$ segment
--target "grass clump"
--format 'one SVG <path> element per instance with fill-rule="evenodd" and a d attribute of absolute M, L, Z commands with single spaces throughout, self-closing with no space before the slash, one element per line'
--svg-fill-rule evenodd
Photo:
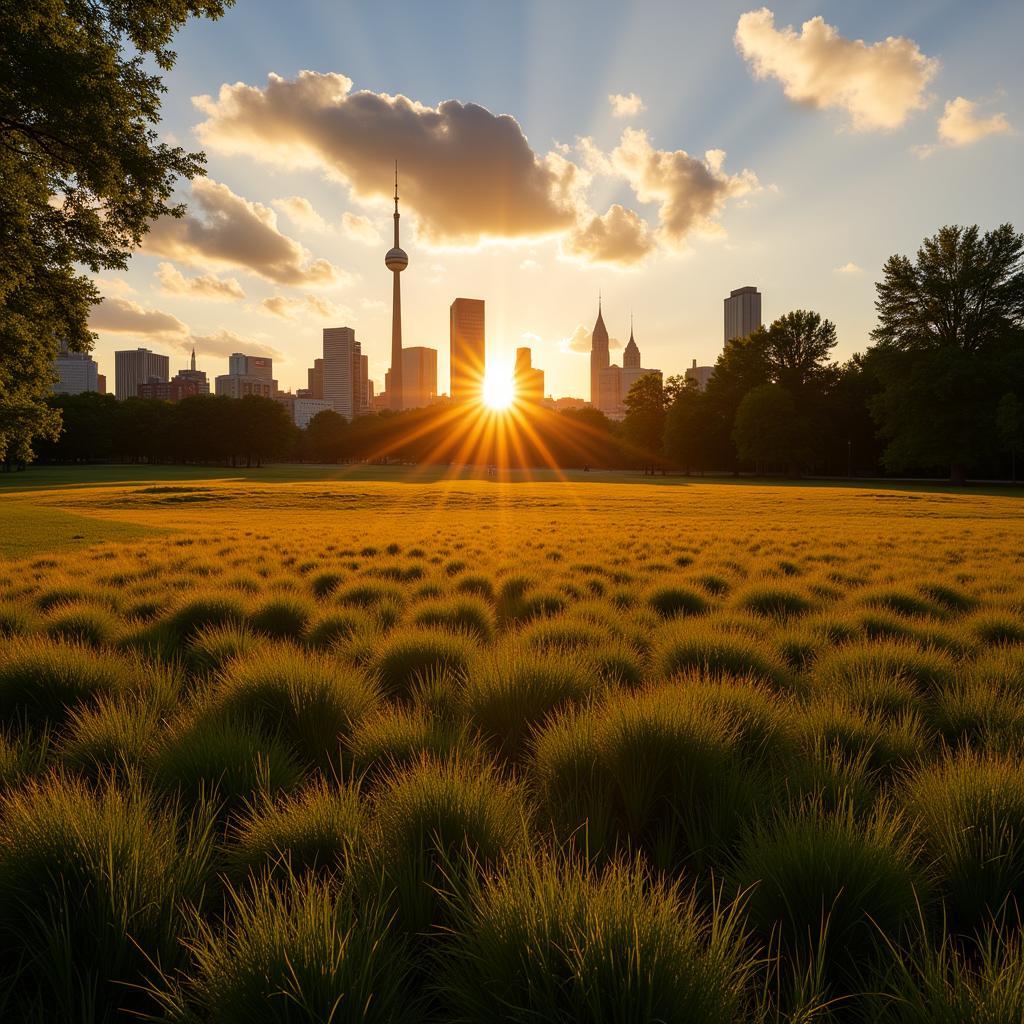
<path fill-rule="evenodd" d="M 736 598 L 736 606 L 745 611 L 772 618 L 784 620 L 806 614 L 814 609 L 814 603 L 802 593 L 791 589 L 768 585 L 751 586 Z"/>
<path fill-rule="evenodd" d="M 444 629 L 419 627 L 400 631 L 381 638 L 374 647 L 369 666 L 385 694 L 391 696 L 408 696 L 417 680 L 435 672 L 444 672 L 460 676 L 467 675 L 477 656 L 478 644 L 465 633 Z"/>
<path fill-rule="evenodd" d="M 172 976 L 165 972 L 163 984 L 154 989 L 167 1021 L 188 1024 L 199 1021 L 216 1021 L 220 1024 L 250 1024 L 255 1021 L 282 1024 L 301 1021 L 329 1021 L 333 1024 L 368 1024 L 417 1019 L 406 990 L 407 965 L 402 942 L 392 934 L 386 912 L 379 904 L 357 906 L 349 891 L 309 874 L 280 883 L 266 878 L 245 889 L 228 888 L 224 921 L 216 927 L 199 918 L 194 922 L 199 935 L 190 943 L 192 963 L 187 973 Z"/>
<path fill-rule="evenodd" d="M 364 719 L 355 729 L 349 740 L 348 747 L 354 769 L 358 774 L 375 776 L 417 763 L 425 757 L 441 761 L 452 757 L 472 754 L 472 743 L 464 726 L 429 713 L 421 707 L 399 707 L 387 708 Z"/>
<path fill-rule="evenodd" d="M 76 603 L 58 605 L 51 609 L 47 617 L 45 630 L 46 635 L 57 640 L 83 644 L 93 647 L 101 647 L 115 641 L 121 631 L 121 621 L 108 607 L 98 604 Z"/>
<path fill-rule="evenodd" d="M 303 791 L 276 799 L 262 795 L 234 822 L 232 829 L 232 842 L 227 851 L 227 858 L 232 874 L 241 879 L 268 871 L 297 875 L 307 871 L 327 872 L 348 869 L 364 825 L 364 814 L 358 788 L 333 785 L 321 779 Z"/>
<path fill-rule="evenodd" d="M 276 597 L 266 602 L 253 611 L 249 617 L 249 623 L 253 629 L 260 633 L 275 639 L 301 640 L 307 632 L 314 609 L 307 600 L 297 595 Z"/>
<path fill-rule="evenodd" d="M 71 713 L 60 754 L 62 762 L 70 768 L 98 778 L 111 771 L 131 772 L 140 770 L 152 755 L 160 729 L 160 708 L 136 699 L 121 699 L 101 698 L 95 706 L 74 709 Z"/>
<path fill-rule="evenodd" d="M 324 767 L 337 762 L 340 744 L 359 720 L 376 705 L 378 694 L 375 686 L 360 670 L 294 647 L 281 645 L 258 650 L 248 657 L 230 662 L 222 672 L 211 695 L 206 714 L 217 720 L 226 718 L 253 724 L 269 736 L 278 736 L 287 743 L 296 758 L 308 764 Z"/>
<path fill-rule="evenodd" d="M 56 776 L 4 796 L 0 805 L 0 1000 L 13 1019 L 112 1020 L 124 1013 L 154 1008 L 139 988 L 150 978 L 155 961 L 169 971 L 182 964 L 180 937 L 184 929 L 180 913 L 200 896 L 210 867 L 212 848 L 208 814 L 182 824 L 172 808 L 161 808 L 135 783 L 123 788 L 107 784 L 96 791 L 71 778 Z"/>
<path fill-rule="evenodd" d="M 495 616 L 489 604 L 482 600 L 469 597 L 463 597 L 444 601 L 436 601 L 420 606 L 413 615 L 413 622 L 417 625 L 427 627 L 436 627 L 465 632 L 486 643 L 492 641 L 495 630 Z"/>
<path fill-rule="evenodd" d="M 677 587 L 664 587 L 655 590 L 647 596 L 647 604 L 652 609 L 662 618 L 667 619 L 691 615 L 700 615 L 706 612 L 709 606 L 708 601 L 695 591 Z"/>
<path fill-rule="evenodd" d="M 670 1024 L 727 1024 L 744 1018 L 746 1007 L 745 987 L 754 966 L 745 946 L 739 914 L 732 908 L 701 909 L 695 896 L 684 895 L 678 886 L 652 881 L 639 864 L 617 862 L 600 872 L 579 862 L 561 861 L 543 854 L 531 860 L 521 860 L 475 884 L 456 902 L 459 927 L 443 960 L 439 986 L 443 1018 L 475 1024 L 490 1024 L 500 1006 L 500 1020 L 524 1024 L 540 1020 L 576 1024 L 664 1022 Z"/>
<path fill-rule="evenodd" d="M 246 621 L 247 606 L 245 602 L 235 595 L 229 594 L 218 595 L 213 594 L 194 597 L 178 608 L 168 617 L 162 621 L 171 635 L 180 643 L 190 641 L 202 630 L 207 627 L 241 625 Z"/>
<path fill-rule="evenodd" d="M 791 673 L 769 644 L 738 632 L 720 632 L 688 623 L 675 623 L 661 631 L 654 655 L 655 663 L 663 676 L 669 677 L 695 669 L 707 676 L 751 676 L 771 686 L 784 689 L 792 685 L 794 681 Z"/>

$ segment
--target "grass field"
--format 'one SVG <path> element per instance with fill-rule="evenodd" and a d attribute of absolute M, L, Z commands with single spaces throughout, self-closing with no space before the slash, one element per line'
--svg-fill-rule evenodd
<path fill-rule="evenodd" d="M 1024 501 L 1003 495 L 903 488 L 734 485 L 676 479 L 653 485 L 619 475 L 560 481 L 311 469 L 263 473 L 34 472 L 0 486 L 0 1009 L 10 1020 L 117 1020 L 122 1013 L 175 1021 L 697 1022 L 778 1021 L 1006 1022 L 1024 1020 L 1024 965 L 1018 904 L 1024 893 Z"/>

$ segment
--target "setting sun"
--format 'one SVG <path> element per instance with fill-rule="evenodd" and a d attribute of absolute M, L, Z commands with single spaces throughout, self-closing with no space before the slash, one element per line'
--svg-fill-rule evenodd
<path fill-rule="evenodd" d="M 514 402 L 515 394 L 514 382 L 508 373 L 499 370 L 490 372 L 485 377 L 483 388 L 483 403 L 492 410 L 505 410 Z"/>

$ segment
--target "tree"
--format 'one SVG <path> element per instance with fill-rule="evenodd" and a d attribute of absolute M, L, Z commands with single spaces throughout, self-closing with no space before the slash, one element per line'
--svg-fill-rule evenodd
<path fill-rule="evenodd" d="M 768 464 L 785 466 L 790 476 L 800 476 L 800 466 L 809 456 L 806 424 L 799 414 L 792 395 L 778 384 L 766 384 L 753 389 L 743 398 L 736 415 L 733 435 L 740 458 L 754 462 L 759 473 Z"/>
<path fill-rule="evenodd" d="M 318 413 L 310 420 L 305 432 L 309 454 L 315 461 L 323 463 L 335 463 L 343 456 L 346 438 L 347 420 L 334 410 L 325 410 Z"/>
<path fill-rule="evenodd" d="M 836 343 L 836 332 L 834 324 L 813 311 L 799 309 L 785 314 L 774 321 L 765 332 L 764 358 L 769 380 L 780 385 L 795 396 L 800 396 L 815 384 L 821 385 L 827 368 L 827 360 Z"/>
<path fill-rule="evenodd" d="M 1012 392 L 1008 392 L 1002 396 L 997 406 L 995 417 L 997 435 L 1002 450 L 1009 452 L 1011 459 L 1011 479 L 1016 483 L 1016 456 L 1024 445 L 1024 403 Z"/>
<path fill-rule="evenodd" d="M 691 380 L 676 391 L 673 401 L 666 411 L 663 444 L 663 450 L 666 458 L 689 474 L 692 468 L 704 469 L 707 464 L 707 442 L 705 426 L 707 422 L 706 404 L 696 382 Z"/>
<path fill-rule="evenodd" d="M 659 460 L 664 432 L 665 408 L 662 381 L 660 375 L 652 373 L 643 375 L 633 383 L 624 401 L 626 411 L 622 426 L 623 436 L 647 465 L 652 465 Z"/>
<path fill-rule="evenodd" d="M 984 454 L 994 435 L 994 405 L 1008 384 L 1019 385 L 1024 374 L 1024 239 L 1008 223 L 981 235 L 978 227 L 946 226 L 923 242 L 913 261 L 902 255 L 891 256 L 883 268 L 883 280 L 876 284 L 878 323 L 871 336 L 877 344 L 869 353 L 869 363 L 882 387 L 872 410 L 888 443 L 883 458 L 889 469 L 948 464 L 952 482 L 964 483 L 968 466 Z"/>
<path fill-rule="evenodd" d="M 86 325 L 90 309 L 100 298 L 92 282 L 77 270 L 123 269 L 151 219 L 183 212 L 169 201 L 177 176 L 194 177 L 203 167 L 202 155 L 159 142 L 154 128 L 159 119 L 162 79 L 147 69 L 151 61 L 163 72 L 173 67 L 175 56 L 168 43 L 189 16 L 219 17 L 234 0 L 25 0 L 0 6 L 0 393 L 0 461 L 30 461 L 33 438 L 57 436 L 60 413 L 46 402 L 52 379 L 52 363 L 62 340 L 74 351 L 89 351 L 93 338 Z"/>

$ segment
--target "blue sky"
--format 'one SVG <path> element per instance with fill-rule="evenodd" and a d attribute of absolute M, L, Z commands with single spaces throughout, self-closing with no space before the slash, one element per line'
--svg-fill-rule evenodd
<path fill-rule="evenodd" d="M 411 265 L 403 276 L 405 341 L 438 347 L 441 390 L 447 386 L 447 309 L 452 297 L 465 294 L 487 300 L 489 359 L 508 362 L 517 344 L 530 344 L 554 394 L 585 394 L 586 361 L 566 340 L 593 323 L 599 288 L 612 336 L 625 337 L 632 309 L 644 364 L 670 373 L 714 361 L 721 347 L 722 298 L 740 284 L 760 286 L 767 319 L 795 307 L 814 308 L 838 324 L 840 359 L 865 346 L 873 320 L 873 284 L 887 255 L 911 251 L 945 222 L 1024 225 L 1020 39 L 1024 38 L 1024 5 L 1017 3 L 777 3 L 760 57 L 774 64 L 762 77 L 734 40 L 740 17 L 756 5 L 716 3 L 288 3 L 242 0 L 219 23 L 193 22 L 177 38 L 178 63 L 167 79 L 163 130 L 183 145 L 197 147 L 196 127 L 207 120 L 208 177 L 247 203 L 275 210 L 275 230 L 303 250 L 304 270 L 266 271 L 176 236 L 143 249 L 122 279 L 103 278 L 109 304 L 96 354 L 109 373 L 114 349 L 142 343 L 182 359 L 190 338 L 200 337 L 200 364 L 219 374 L 233 344 L 273 350 L 282 386 L 302 386 L 323 326 L 351 322 L 371 359 L 371 376 L 382 382 L 390 339 L 390 279 L 382 263 L 390 221 L 386 202 L 353 185 L 354 175 L 384 170 L 382 158 L 345 150 L 373 139 L 374 125 L 349 138 L 317 140 L 324 158 L 288 161 L 288 143 L 273 155 L 254 119 L 228 137 L 223 103 L 213 116 L 192 101 L 239 82 L 263 91 L 271 72 L 290 82 L 303 70 L 351 78 L 351 93 L 401 94 L 428 109 L 453 99 L 515 118 L 537 162 L 554 152 L 587 177 L 570 200 L 579 227 L 620 203 L 633 248 L 599 251 L 564 224 L 534 237 L 485 227 L 479 239 L 453 234 L 460 194 L 470 199 L 475 162 L 496 180 L 501 168 L 469 146 L 450 178 L 419 165 L 433 158 L 429 145 L 408 156 L 409 196 L 402 227 Z M 859 111 L 869 120 L 898 117 L 899 125 L 855 124 L 858 111 L 800 80 L 802 52 L 787 47 L 783 32 L 819 15 L 844 42 L 901 37 L 930 69 L 908 108 L 884 112 L 885 83 Z M 700 174 L 708 150 L 726 150 L 720 169 L 706 172 L 717 204 L 706 218 L 671 233 L 658 185 L 631 176 L 622 135 L 629 128 L 652 155 L 686 152 Z M 956 145 L 936 134 L 947 101 L 974 103 Z M 213 301 L 187 282 L 201 276 L 237 282 L 229 301 Z M 313 228 L 272 203 L 301 196 L 325 223 Z M 609 94 L 640 96 L 644 109 L 625 117 L 613 117 Z M 314 282 L 307 270 L 317 258 L 334 267 L 334 283 Z M 187 185 L 180 190 L 201 218 L 234 216 L 213 203 L 201 214 Z M 363 241 L 339 226 L 346 211 L 360 222 Z M 972 126 L 1000 116 L 996 126 L 978 135 Z M 806 85 L 816 96 L 791 97 Z M 589 139 L 590 162 L 578 140 Z"/>

